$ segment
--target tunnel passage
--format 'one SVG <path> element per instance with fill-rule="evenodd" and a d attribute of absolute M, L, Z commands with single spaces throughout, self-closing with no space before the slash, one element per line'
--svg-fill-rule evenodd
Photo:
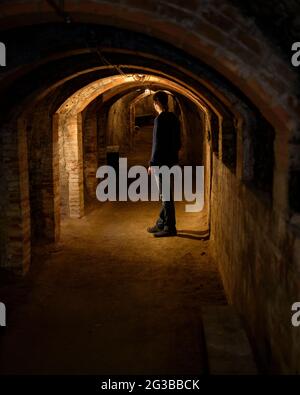
<path fill-rule="evenodd" d="M 7 62 L 9 67 L 1 72 L 1 209 L 1 266 L 19 272 L 29 271 L 32 247 L 37 243 L 59 242 L 62 217 L 84 217 L 87 202 L 92 201 L 96 181 L 93 175 L 97 166 L 106 162 L 108 152 L 115 150 L 122 156 L 134 151 L 136 134 L 136 101 L 143 91 L 163 89 L 178 97 L 184 141 L 183 163 L 200 160 L 205 166 L 205 206 L 211 253 L 218 265 L 229 302 L 234 304 L 243 317 L 264 367 L 280 371 L 299 372 L 299 336 L 289 325 L 290 306 L 299 296 L 299 284 L 297 271 L 299 243 L 299 105 L 295 90 L 299 83 L 298 78 L 260 30 L 252 24 L 253 35 L 247 34 L 250 21 L 228 2 L 220 7 L 213 1 L 199 9 L 199 18 L 194 17 L 190 25 L 185 25 L 186 17 L 195 11 L 188 4 L 171 18 L 169 6 L 162 1 L 163 13 L 155 6 L 137 5 L 127 1 L 127 6 L 118 10 L 113 3 L 98 1 L 90 8 L 73 1 L 68 2 L 67 11 L 77 22 L 65 25 L 46 2 L 41 8 L 28 1 L 27 22 L 40 25 L 23 27 L 22 10 L 18 2 L 3 14 L 1 22 L 1 38 L 10 48 Z M 236 27 L 234 41 L 229 40 L 227 33 L 233 23 Z M 123 127 L 116 129 L 116 122 Z"/>

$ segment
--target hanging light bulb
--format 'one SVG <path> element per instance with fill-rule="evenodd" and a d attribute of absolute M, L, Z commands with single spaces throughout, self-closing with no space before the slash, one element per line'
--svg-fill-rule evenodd
<path fill-rule="evenodd" d="M 133 76 L 134 80 L 141 82 L 143 82 L 144 78 L 145 80 L 145 75 L 141 74 L 134 74 Z"/>

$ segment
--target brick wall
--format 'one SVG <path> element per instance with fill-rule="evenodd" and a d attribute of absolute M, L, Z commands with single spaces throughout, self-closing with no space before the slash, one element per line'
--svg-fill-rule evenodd
<path fill-rule="evenodd" d="M 30 262 L 31 246 L 30 238 L 31 234 L 30 223 L 29 187 L 28 172 L 27 142 L 26 133 L 26 122 L 19 120 L 3 126 L 2 131 L 2 172 L 4 176 L 1 183 L 1 199 L 4 205 L 4 209 L 0 216 L 1 220 L 1 266 L 5 268 L 9 268 L 18 273 L 24 273 L 28 270 Z"/>
<path fill-rule="evenodd" d="M 298 329 L 291 326 L 291 305 L 300 298 L 299 248 L 299 234 L 293 232 L 281 210 L 259 194 L 257 190 L 248 187 L 240 180 L 214 154 L 213 163 L 212 194 L 211 199 L 211 253 L 218 265 L 229 301 L 235 305 L 243 317 L 251 337 L 262 368 L 266 371 L 292 373 L 300 373 L 300 334 Z M 276 186 L 275 193 L 281 193 L 281 189 Z"/>
<path fill-rule="evenodd" d="M 188 165 L 203 165 L 203 154 L 204 150 L 203 146 L 205 133 L 205 114 L 193 103 L 183 98 L 180 98 L 180 102 L 182 114 L 182 123 L 181 127 L 182 131 L 182 136 L 181 163 Z"/>
<path fill-rule="evenodd" d="M 98 166 L 98 143 L 97 139 L 98 135 L 97 131 L 98 125 L 97 119 L 98 115 L 97 107 L 92 106 L 92 108 L 87 110 L 83 127 L 83 153 L 84 175 L 84 183 L 86 195 L 90 198 L 94 198 L 95 196 L 97 183 L 96 177 L 96 173 Z"/>
<path fill-rule="evenodd" d="M 28 117 L 25 133 L 27 137 L 28 147 L 29 180 L 30 188 L 31 224 L 31 232 L 32 242 L 38 242 L 45 239 L 49 242 L 56 242 L 59 238 L 60 207 L 58 184 L 59 173 L 58 162 L 58 129 L 54 127 L 52 117 L 49 111 L 49 103 L 46 101 L 41 103 L 35 109 L 31 117 Z"/>

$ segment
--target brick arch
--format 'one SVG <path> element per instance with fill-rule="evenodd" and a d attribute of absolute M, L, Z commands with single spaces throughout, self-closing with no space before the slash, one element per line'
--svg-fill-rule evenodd
<path fill-rule="evenodd" d="M 53 83 L 45 83 L 45 81 L 39 90 L 35 90 L 25 101 L 20 102 L 18 106 L 14 108 L 15 114 L 21 113 L 19 124 L 26 125 L 26 107 L 30 113 L 37 103 L 46 100 L 53 103 L 49 107 L 49 111 L 51 112 L 50 108 L 54 109 L 54 104 L 57 100 L 48 99 L 52 97 L 55 90 L 60 90 L 63 95 L 65 90 L 64 88 L 67 83 L 77 86 L 76 78 L 80 78 L 83 74 L 88 76 L 93 74 L 93 70 L 87 69 L 82 72 L 68 75 L 64 78 Z M 217 92 L 218 85 L 212 88 L 211 94 L 204 86 L 192 80 L 193 73 L 189 73 L 189 77 L 187 78 L 172 75 L 173 85 L 177 81 L 184 85 L 184 89 L 189 89 L 189 95 L 192 94 L 198 96 L 198 102 L 216 109 L 218 108 L 219 97 L 221 96 L 222 100 L 220 101 L 232 106 L 232 111 L 238 114 L 239 109 L 238 102 L 234 94 L 227 91 L 226 89 L 222 88 L 220 93 L 215 98 L 213 93 Z M 25 127 L 20 127 L 14 126 L 15 131 L 20 131 L 18 139 L 20 146 L 26 141 L 26 133 L 23 134 Z M 54 215 L 54 218 L 49 222 L 50 226 L 50 234 L 55 228 L 51 225 L 59 222 L 58 216 Z M 159 77 L 159 70 L 147 69 L 143 68 L 135 66 L 135 70 L 155 71 L 157 80 Z M 23 163 L 26 158 L 26 152 L 21 150 L 22 158 L 16 158 L 16 164 L 18 167 L 18 161 Z M 25 208 L 20 214 L 21 221 L 28 217 L 28 212 Z M 54 133 L 52 137 L 54 143 L 57 147 L 57 135 Z M 55 229 L 53 239 L 56 240 L 59 236 Z M 51 195 L 53 192 L 55 195 L 59 193 L 57 190 L 49 191 Z M 84 79 L 82 82 L 82 86 L 86 85 L 87 81 Z M 57 169 L 57 160 L 55 163 L 54 169 Z M 24 244 L 29 244 L 28 237 Z M 113 94 L 120 94 L 121 90 L 118 92 L 113 92 Z M 54 203 L 57 203 L 58 199 L 55 199 Z M 199 81 L 203 80 L 202 75 Z M 55 173 L 51 177 L 55 178 Z M 169 82 L 166 87 L 169 88 Z M 26 196 L 25 190 L 23 195 Z M 54 118 L 54 126 L 56 121 Z M 58 150 L 54 149 L 54 153 Z M 196 76 L 195 77 L 195 81 L 197 81 Z M 54 161 L 56 160 L 54 156 Z"/>
<path fill-rule="evenodd" d="M 222 262 L 220 269 L 229 298 L 249 324 L 252 336 L 261 348 L 266 366 L 275 366 L 283 372 L 299 372 L 299 345 L 293 336 L 291 326 L 281 318 L 287 315 L 286 306 L 291 297 L 299 295 L 299 280 L 297 276 L 299 241 L 286 223 L 287 215 L 286 203 L 288 170 L 291 165 L 291 152 L 294 148 L 295 186 L 299 186 L 299 102 L 296 96 L 297 80 L 295 74 L 258 30 L 252 22 L 241 16 L 237 9 L 230 6 L 226 0 L 213 0 L 205 2 L 194 0 L 183 5 L 178 2 L 125 0 L 119 3 L 111 1 L 75 1 L 69 0 L 66 9 L 77 22 L 101 23 L 133 29 L 173 44 L 198 60 L 206 63 L 213 69 L 217 70 L 242 91 L 249 98 L 276 129 L 276 178 L 276 204 L 272 207 L 261 204 L 256 193 L 245 187 L 218 161 L 214 173 L 214 196 L 229 201 L 226 207 L 215 200 L 214 223 L 212 229 L 213 254 Z M 46 2 L 11 1 L 0 4 L 1 25 L 3 29 L 14 24 L 56 22 L 58 18 Z M 29 263 L 30 255 L 26 238 L 28 214 L 26 204 L 26 191 L 21 191 L 21 206 L 18 201 L 12 211 L 17 219 L 19 207 L 25 213 L 19 228 L 13 228 L 13 224 L 9 222 L 11 239 L 18 237 L 18 243 L 12 243 L 8 246 L 9 264 L 16 262 Z M 8 175 L 19 189 L 21 180 L 14 180 L 15 173 L 22 169 L 21 177 L 26 177 L 25 153 L 20 142 L 24 137 L 23 124 L 14 125 L 3 134 L 6 152 L 11 149 L 10 144 L 17 134 L 19 140 L 14 152 L 22 154 L 20 162 L 10 162 Z M 232 243 L 237 234 L 244 237 L 240 237 L 240 243 Z M 19 195 L 10 191 L 15 203 Z M 235 197 L 239 198 L 238 202 L 243 204 L 237 206 Z M 299 206 L 299 195 L 294 197 Z M 275 297 L 270 300 L 270 289 Z M 258 251 L 255 257 L 252 251 Z"/>
<path fill-rule="evenodd" d="M 198 95 L 202 95 L 202 100 L 210 107 L 212 106 L 219 107 L 219 102 L 223 102 L 223 106 L 230 107 L 236 117 L 240 117 L 239 99 L 238 92 L 231 91 L 230 86 L 225 85 L 216 77 L 215 73 L 210 73 L 204 68 L 198 70 L 198 63 L 196 69 L 189 70 L 191 63 L 188 57 L 185 66 L 174 64 L 174 57 L 170 55 L 167 60 L 149 53 L 143 53 L 139 50 L 138 55 L 148 63 L 151 61 L 160 61 L 159 69 L 162 69 L 161 64 L 168 66 L 163 71 L 158 69 L 156 62 L 156 69 L 152 67 L 142 67 L 134 66 L 138 69 L 152 73 L 154 72 L 169 77 L 167 73 L 172 74 L 172 78 L 184 85 L 185 81 L 190 81 L 186 86 L 191 90 L 196 90 Z M 99 67 L 95 67 L 75 73 L 75 71 L 57 83 L 52 84 L 51 88 L 44 86 L 41 89 L 42 94 L 38 97 L 34 97 L 35 93 L 29 97 L 29 108 L 31 108 L 32 100 L 40 99 L 49 93 L 49 89 L 53 89 L 66 82 L 89 73 L 89 75 L 103 68 Z M 39 63 L 44 63 L 54 58 L 59 60 L 58 64 L 63 63 L 64 58 L 73 54 L 79 55 L 90 51 L 92 49 L 80 49 L 76 49 L 62 54 L 51 54 L 50 58 L 43 58 Z M 136 60 L 136 52 L 124 49 L 108 48 L 103 48 L 112 53 L 121 53 L 126 56 L 126 59 L 134 54 Z M 168 55 L 172 54 L 172 51 L 176 51 L 172 48 Z M 20 97 L 17 93 L 14 97 Z M 150 44 L 148 40 L 146 47 Z M 139 42 L 139 36 L 136 41 Z M 22 94 L 22 88 L 19 93 Z M 14 107 L 14 115 L 16 112 Z M 126 65 L 121 64 L 126 68 Z M 30 88 L 33 85 L 29 84 Z M 24 70 L 28 70 L 28 67 Z M 177 55 L 177 60 L 179 59 Z M 245 100 L 241 98 L 240 100 Z"/>
<path fill-rule="evenodd" d="M 294 130 L 298 125 L 296 116 L 299 102 L 290 98 L 294 96 L 294 84 L 297 77 L 279 56 L 254 24 L 243 16 L 237 9 L 226 1 L 213 0 L 204 4 L 200 1 L 187 2 L 180 6 L 172 5 L 165 1 L 157 2 L 138 2 L 134 0 L 126 0 L 120 4 L 112 1 L 80 1 L 71 0 L 66 3 L 64 10 L 75 22 L 98 23 L 127 28 L 153 36 L 170 43 L 210 65 L 241 89 L 256 105 L 275 127 L 289 131 Z M 1 27 L 5 28 L 27 24 L 52 22 L 61 20 L 61 16 L 57 15 L 47 2 L 24 1 L 20 3 L 16 1 L 11 1 L 9 7 L 5 3 L 0 6 L 0 14 L 4 15 L 1 19 Z M 273 80 L 267 77 L 276 74 Z M 290 97 L 285 94 L 290 92 Z"/>
<path fill-rule="evenodd" d="M 115 87 L 127 84 L 134 86 L 143 86 L 143 84 L 134 80 L 131 74 L 126 77 L 122 76 L 115 76 L 109 77 L 92 82 L 75 93 L 63 103 L 57 111 L 60 114 L 72 114 L 80 112 L 94 100 L 99 95 L 109 91 Z M 151 75 L 148 76 L 147 85 L 156 84 L 170 88 L 177 92 L 182 94 L 200 106 L 205 110 L 206 108 L 201 99 L 201 94 L 196 94 L 194 89 L 191 87 L 187 88 L 184 84 L 180 85 L 178 83 L 166 78 Z"/>
<path fill-rule="evenodd" d="M 281 173 L 287 173 L 293 164 L 293 153 L 298 146 L 287 145 L 292 138 L 299 139 L 299 103 L 295 95 L 297 76 L 270 45 L 253 23 L 240 14 L 237 9 L 228 4 L 220 4 L 218 0 L 212 0 L 204 5 L 196 0 L 191 8 L 189 4 L 175 8 L 166 3 L 149 5 L 133 3 L 129 0 L 121 7 L 100 0 L 96 2 L 81 2 L 69 1 L 65 11 L 71 15 L 76 22 L 82 22 L 122 27 L 155 37 L 178 48 L 191 55 L 197 60 L 205 63 L 228 79 L 243 92 L 249 98 L 276 129 L 276 133 L 281 135 L 282 143 L 288 147 L 290 157 L 288 165 L 281 169 Z M 26 1 L 21 4 L 16 2 L 11 2 L 10 7 L 6 7 L 2 21 L 2 28 L 17 26 L 33 23 L 45 23 L 62 21 L 46 3 L 38 4 Z M 132 22 L 137 16 L 139 21 L 145 21 L 145 26 Z M 278 203 L 283 210 L 287 210 L 287 202 Z M 223 91 L 216 86 L 214 93 Z M 26 23 L 23 22 L 26 14 Z M 234 24 L 235 30 L 231 31 Z"/>
<path fill-rule="evenodd" d="M 70 90 L 70 86 L 79 86 L 75 81 L 79 76 L 75 72 L 75 75 L 70 75 L 61 80 L 47 86 L 47 84 L 42 85 L 40 90 L 34 92 L 23 102 L 14 108 L 16 114 L 21 113 L 19 125 L 23 127 L 13 126 L 14 130 L 18 131 L 18 139 L 20 146 L 26 143 L 26 121 L 27 113 L 33 110 L 39 102 L 49 102 L 45 108 L 48 106 L 48 111 L 52 112 L 55 104 L 58 100 L 51 98 L 57 96 L 54 90 L 62 92 L 62 97 Z M 194 84 L 183 82 L 189 78 L 180 78 L 172 75 L 172 85 L 177 83 L 173 81 L 179 81 L 190 94 L 198 97 L 197 101 L 203 105 L 214 108 L 221 113 L 223 112 L 217 108 L 222 104 L 218 104 L 218 98 L 214 98 L 202 85 L 197 86 L 196 81 Z M 226 90 L 222 89 L 220 94 L 224 103 L 232 105 L 232 111 L 238 114 L 239 108 L 238 101 L 233 94 L 229 94 Z M 57 240 L 59 236 L 57 229 L 57 225 L 59 222 L 59 216 L 54 214 L 56 211 L 51 209 L 50 217 L 53 217 L 48 223 L 50 227 L 49 235 L 54 232 L 52 239 Z M 26 208 L 20 211 L 20 219 L 23 224 L 29 214 Z M 51 138 L 54 145 L 53 152 L 57 153 L 57 133 L 53 133 Z M 16 166 L 18 166 L 18 161 L 23 163 L 26 159 L 26 151 L 21 150 L 22 157 L 16 158 Z M 59 196 L 59 191 L 55 188 L 46 196 Z M 28 201 L 27 193 L 24 189 L 22 200 L 24 201 L 24 207 L 26 206 L 25 201 Z M 123 88 L 116 91 L 111 90 L 111 96 L 122 93 Z M 54 171 L 57 171 L 57 154 L 53 157 L 54 163 Z M 31 245 L 25 233 L 21 238 L 25 237 L 24 245 Z M 89 75 L 93 73 L 89 68 L 82 73 Z M 157 73 L 156 78 L 159 79 L 159 70 L 148 69 Z M 86 80 L 84 79 L 80 85 L 86 86 Z M 53 203 L 56 204 L 60 200 L 56 198 Z M 52 173 L 51 178 L 55 179 L 56 175 Z M 65 85 L 69 83 L 69 87 L 66 91 Z M 138 70 L 145 70 L 145 68 L 135 68 Z M 169 89 L 169 83 L 164 87 Z M 54 126 L 57 121 L 54 117 Z M 28 256 L 25 261 L 28 262 Z M 26 180 L 25 176 L 21 177 Z M 15 176 L 19 177 L 19 173 Z M 215 86 L 214 90 L 218 89 Z M 25 172 L 26 167 L 23 167 Z M 4 128 L 8 131 L 9 129 Z"/>
<path fill-rule="evenodd" d="M 82 111 L 100 95 L 106 96 L 104 100 L 108 100 L 111 96 L 116 94 L 116 90 L 121 91 L 130 87 L 135 88 L 143 85 L 142 83 L 135 81 L 132 76 L 114 76 L 98 80 L 80 89 L 64 102 L 56 112 L 54 124 L 54 134 L 58 136 L 59 145 L 64 153 L 63 157 L 64 166 L 60 166 L 62 174 L 61 180 L 65 180 L 61 186 L 65 190 L 68 197 L 68 212 L 70 216 L 76 218 L 81 217 L 84 213 L 83 173 L 82 152 L 82 148 L 81 144 L 82 138 Z M 196 95 L 185 88 L 174 82 L 157 76 L 149 76 L 148 84 L 154 83 L 164 88 L 170 89 L 183 95 L 188 98 L 201 108 L 203 112 L 207 114 L 207 109 Z M 115 88 L 114 93 L 109 92 Z"/>
<path fill-rule="evenodd" d="M 209 79 L 202 71 L 199 76 L 195 76 L 195 73 L 187 71 L 184 67 L 179 67 L 180 71 L 183 73 L 181 77 L 177 77 L 181 84 L 184 84 L 186 78 L 183 76 L 187 75 L 191 82 L 185 85 L 192 91 L 197 91 L 197 95 L 200 96 L 203 90 L 202 100 L 209 106 L 213 106 L 216 110 L 218 102 L 221 102 L 223 106 L 230 108 L 237 118 L 241 113 L 240 110 L 239 102 L 234 92 L 227 89 L 218 81 L 217 82 L 209 83 Z M 75 78 L 72 73 L 68 73 L 69 75 L 56 82 L 56 87 L 54 83 L 46 85 L 44 81 L 40 91 L 40 95 L 36 99 L 42 100 L 45 96 L 50 94 L 51 90 L 55 88 L 59 89 L 68 81 L 72 82 Z M 280 126 L 279 132 L 291 130 L 290 126 L 287 122 L 282 124 L 277 123 L 278 127 Z M 26 104 L 28 108 L 32 108 L 32 100 L 37 94 L 36 90 L 31 96 L 30 96 Z M 162 35 L 160 38 L 167 42 L 167 36 Z M 195 51 L 186 51 L 193 55 L 196 60 Z M 86 74 L 92 74 L 92 70 L 86 70 Z M 153 58 L 153 54 L 146 58 L 148 59 Z M 132 29 L 134 25 L 126 26 L 131 29 Z M 199 83 L 196 89 L 194 87 L 198 81 Z M 202 61 L 206 61 L 205 57 L 202 59 L 198 58 Z M 173 44 L 177 44 L 177 40 L 171 43 Z M 44 22 L 48 22 L 50 21 L 46 18 Z M 176 75 L 171 78 L 176 80 Z M 99 23 L 100 19 L 94 22 Z M 149 30 L 148 34 L 153 34 Z M 264 108 L 262 106 L 262 112 L 264 112 Z M 272 121 L 276 122 L 275 117 Z M 28 23 L 30 20 L 30 16 L 29 15 Z M 53 21 L 57 21 L 54 17 Z M 26 12 L 29 10 L 26 7 Z M 35 11 L 40 12 L 40 9 Z M 157 69 L 156 72 L 160 72 Z M 1 10 L 2 5 L 0 5 Z M 5 27 L 4 23 L 3 27 Z"/>
<path fill-rule="evenodd" d="M 64 87 L 67 82 L 73 83 L 72 75 L 61 81 L 57 82 L 54 86 L 47 87 L 46 89 L 44 85 L 39 92 L 33 92 L 32 96 L 24 102 L 23 101 L 20 105 L 23 111 L 22 116 L 20 116 L 20 124 L 26 125 L 26 113 L 30 112 L 33 108 L 37 109 L 36 105 L 40 102 L 46 101 L 45 108 L 44 110 L 46 115 L 50 111 L 52 114 L 54 103 L 58 101 L 53 99 L 57 94 L 53 94 L 54 89 L 60 89 L 63 94 L 69 90 Z M 42 232 L 50 235 L 50 240 L 58 240 L 59 236 L 59 232 L 55 230 L 58 226 L 54 225 L 59 223 L 59 215 L 53 215 L 53 211 L 51 207 L 51 213 L 46 214 L 49 219 L 46 227 L 43 227 Z M 109 96 L 106 97 L 107 100 L 114 95 L 118 94 L 122 94 L 122 90 L 115 92 L 111 88 Z M 25 143 L 26 136 L 21 132 L 20 139 L 20 144 Z M 54 133 L 51 139 L 57 148 L 57 135 Z M 47 197 L 55 193 L 55 196 L 59 193 L 57 189 L 48 192 Z M 56 178 L 55 173 L 49 176 L 54 178 Z M 86 73 L 88 73 L 92 70 L 87 69 Z M 194 91 L 196 90 L 191 86 L 190 89 Z M 53 153 L 58 150 L 54 147 Z M 53 170 L 57 169 L 57 165 L 55 165 Z M 15 108 L 17 114 L 19 109 Z M 54 230 L 53 238 L 51 235 Z M 55 156 L 54 156 L 53 160 L 56 161 Z M 54 126 L 56 120 L 54 118 Z M 26 156 L 24 150 L 24 158 Z M 49 206 L 45 203 L 45 207 Z M 24 215 L 28 215 L 24 211 Z M 21 161 L 21 158 L 17 159 Z M 74 78 L 77 76 L 76 73 Z M 203 100 L 203 93 L 202 96 L 202 100 Z M 50 105 L 51 101 L 53 104 Z M 25 127 L 22 128 L 24 131 Z M 58 200 L 56 198 L 56 203 Z M 85 82 L 82 84 L 85 85 Z M 54 213 L 56 212 L 54 209 Z"/>
<path fill-rule="evenodd" d="M 133 64 L 121 64 L 122 68 L 133 69 L 137 72 L 152 74 L 170 79 L 171 75 L 172 80 L 184 86 L 192 92 L 196 93 L 206 106 L 210 107 L 217 112 L 218 103 L 222 102 L 224 106 L 230 107 L 237 116 L 239 112 L 237 104 L 239 100 L 238 96 L 231 91 L 229 87 L 222 86 L 219 82 L 213 82 L 209 80 L 209 77 L 202 73 L 198 75 L 169 61 L 163 60 L 163 63 L 174 68 L 174 70 L 168 69 L 168 73 L 157 68 L 152 67 L 140 66 Z M 61 77 L 56 81 L 43 81 L 41 78 L 41 85 L 38 89 L 34 89 L 24 100 L 21 105 L 14 107 L 14 114 L 18 113 L 18 108 L 22 107 L 22 114 L 26 114 L 26 107 L 30 111 L 33 103 L 40 101 L 47 97 L 53 90 L 61 88 L 63 84 L 69 83 L 90 75 L 94 73 L 105 71 L 111 69 L 111 75 L 115 75 L 114 66 L 98 66 L 91 68 L 83 69 L 79 71 L 68 71 L 65 77 Z M 161 59 L 144 53 L 138 53 L 149 62 L 150 60 L 161 61 Z M 125 55 L 133 55 L 133 51 L 122 50 L 118 51 Z M 83 86 L 88 85 L 88 81 L 83 84 Z M 66 53 L 67 58 L 71 53 Z"/>

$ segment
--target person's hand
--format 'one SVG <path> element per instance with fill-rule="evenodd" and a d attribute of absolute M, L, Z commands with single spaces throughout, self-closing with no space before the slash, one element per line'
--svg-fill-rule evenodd
<path fill-rule="evenodd" d="M 148 175 L 151 175 L 152 173 L 152 169 L 150 165 L 148 168 Z"/>

